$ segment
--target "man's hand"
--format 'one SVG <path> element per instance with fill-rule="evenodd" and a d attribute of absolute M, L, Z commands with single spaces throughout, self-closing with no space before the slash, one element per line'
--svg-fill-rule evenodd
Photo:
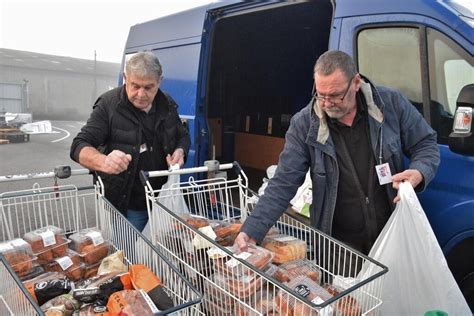
<path fill-rule="evenodd" d="M 235 240 L 234 245 L 238 245 L 237 246 L 241 252 L 246 251 L 247 251 L 248 245 L 251 244 L 255 245 L 256 244 L 256 240 L 253 238 L 249 237 L 246 233 L 242 232 L 240 232 L 237 236 Z"/>
<path fill-rule="evenodd" d="M 170 155 L 169 154 L 166 156 L 166 160 L 169 167 L 178 163 L 181 168 L 184 164 L 184 151 L 182 148 L 178 148 L 172 153 L 174 154 Z"/>
<path fill-rule="evenodd" d="M 420 171 L 419 171 L 415 169 L 408 169 L 392 176 L 392 185 L 394 189 L 398 190 L 401 182 L 405 181 L 409 182 L 412 186 L 414 188 L 415 188 L 423 181 L 423 177 Z M 399 195 L 397 193 L 397 195 L 392 202 L 396 203 L 401 200 L 400 199 Z"/>
<path fill-rule="evenodd" d="M 106 156 L 103 161 L 101 171 L 108 174 L 119 174 L 124 171 L 128 169 L 128 166 L 132 159 L 131 154 L 126 154 L 119 150 L 114 150 Z"/>

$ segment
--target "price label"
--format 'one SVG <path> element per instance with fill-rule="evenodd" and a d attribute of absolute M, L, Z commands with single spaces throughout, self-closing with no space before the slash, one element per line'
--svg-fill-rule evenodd
<path fill-rule="evenodd" d="M 66 256 L 64 257 L 63 257 L 55 259 L 55 260 L 61 267 L 63 271 L 66 270 L 73 265 L 73 262 L 70 257 Z"/>
<path fill-rule="evenodd" d="M 56 240 L 53 231 L 49 230 L 46 231 L 38 234 L 42 237 L 44 247 L 47 247 L 56 244 Z"/>
<path fill-rule="evenodd" d="M 97 231 L 93 231 L 86 233 L 86 236 L 90 238 L 91 239 L 94 246 L 97 246 L 103 243 L 104 241 L 104 239 L 101 233 Z"/>
<path fill-rule="evenodd" d="M 245 260 L 249 258 L 252 254 L 248 252 L 243 252 L 239 254 L 234 257 Z M 229 268 L 233 268 L 237 266 L 239 263 L 239 261 L 235 259 L 230 259 L 232 260 L 227 261 L 226 264 Z"/>
<path fill-rule="evenodd" d="M 27 246 L 28 244 L 27 242 L 20 238 L 16 238 L 18 239 L 15 239 L 10 242 L 11 244 L 12 245 L 17 248 L 21 248 Z"/>

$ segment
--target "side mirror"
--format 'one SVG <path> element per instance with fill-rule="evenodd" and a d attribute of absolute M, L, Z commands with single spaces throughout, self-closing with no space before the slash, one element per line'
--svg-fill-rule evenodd
<path fill-rule="evenodd" d="M 468 84 L 462 88 L 458 96 L 456 106 L 456 112 L 454 117 L 453 128 L 452 132 L 449 136 L 449 146 L 451 150 L 456 153 L 474 156 L 474 135 L 472 132 L 473 123 L 472 125 L 474 102 L 474 84 Z"/>

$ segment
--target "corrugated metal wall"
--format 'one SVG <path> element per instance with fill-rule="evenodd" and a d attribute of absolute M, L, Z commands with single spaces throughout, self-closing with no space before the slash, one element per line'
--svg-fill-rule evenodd
<path fill-rule="evenodd" d="M 10 112 L 17 113 L 26 112 L 27 105 L 26 102 L 26 84 L 22 84 L 6 83 L 0 82 L 0 112 Z"/>

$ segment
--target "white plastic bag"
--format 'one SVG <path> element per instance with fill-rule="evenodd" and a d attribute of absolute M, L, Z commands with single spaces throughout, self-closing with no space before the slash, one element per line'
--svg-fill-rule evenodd
<path fill-rule="evenodd" d="M 400 199 L 395 210 L 379 236 L 370 252 L 369 256 L 387 266 L 389 270 L 385 277 L 381 298 L 383 302 L 381 309 L 381 315 L 423 315 L 426 311 L 435 310 L 441 310 L 447 312 L 450 316 L 459 315 L 468 315 L 472 314 L 453 276 L 448 267 L 447 263 L 426 216 L 411 185 L 407 183 L 401 183 L 399 190 Z M 360 274 L 361 279 L 370 272 L 363 268 Z"/>
<path fill-rule="evenodd" d="M 168 181 L 163 185 L 156 199 L 169 210 L 176 213 L 190 213 L 183 196 L 182 191 L 179 184 L 180 180 L 180 175 L 178 174 L 168 175 Z M 152 211 L 152 215 L 149 220 L 142 232 L 145 237 L 151 239 L 151 225 L 156 231 L 163 224 L 160 220 L 159 216 L 152 216 L 158 212 L 158 207 L 156 203 L 153 203 Z M 150 221 L 154 220 L 154 222 L 150 225 Z"/>

